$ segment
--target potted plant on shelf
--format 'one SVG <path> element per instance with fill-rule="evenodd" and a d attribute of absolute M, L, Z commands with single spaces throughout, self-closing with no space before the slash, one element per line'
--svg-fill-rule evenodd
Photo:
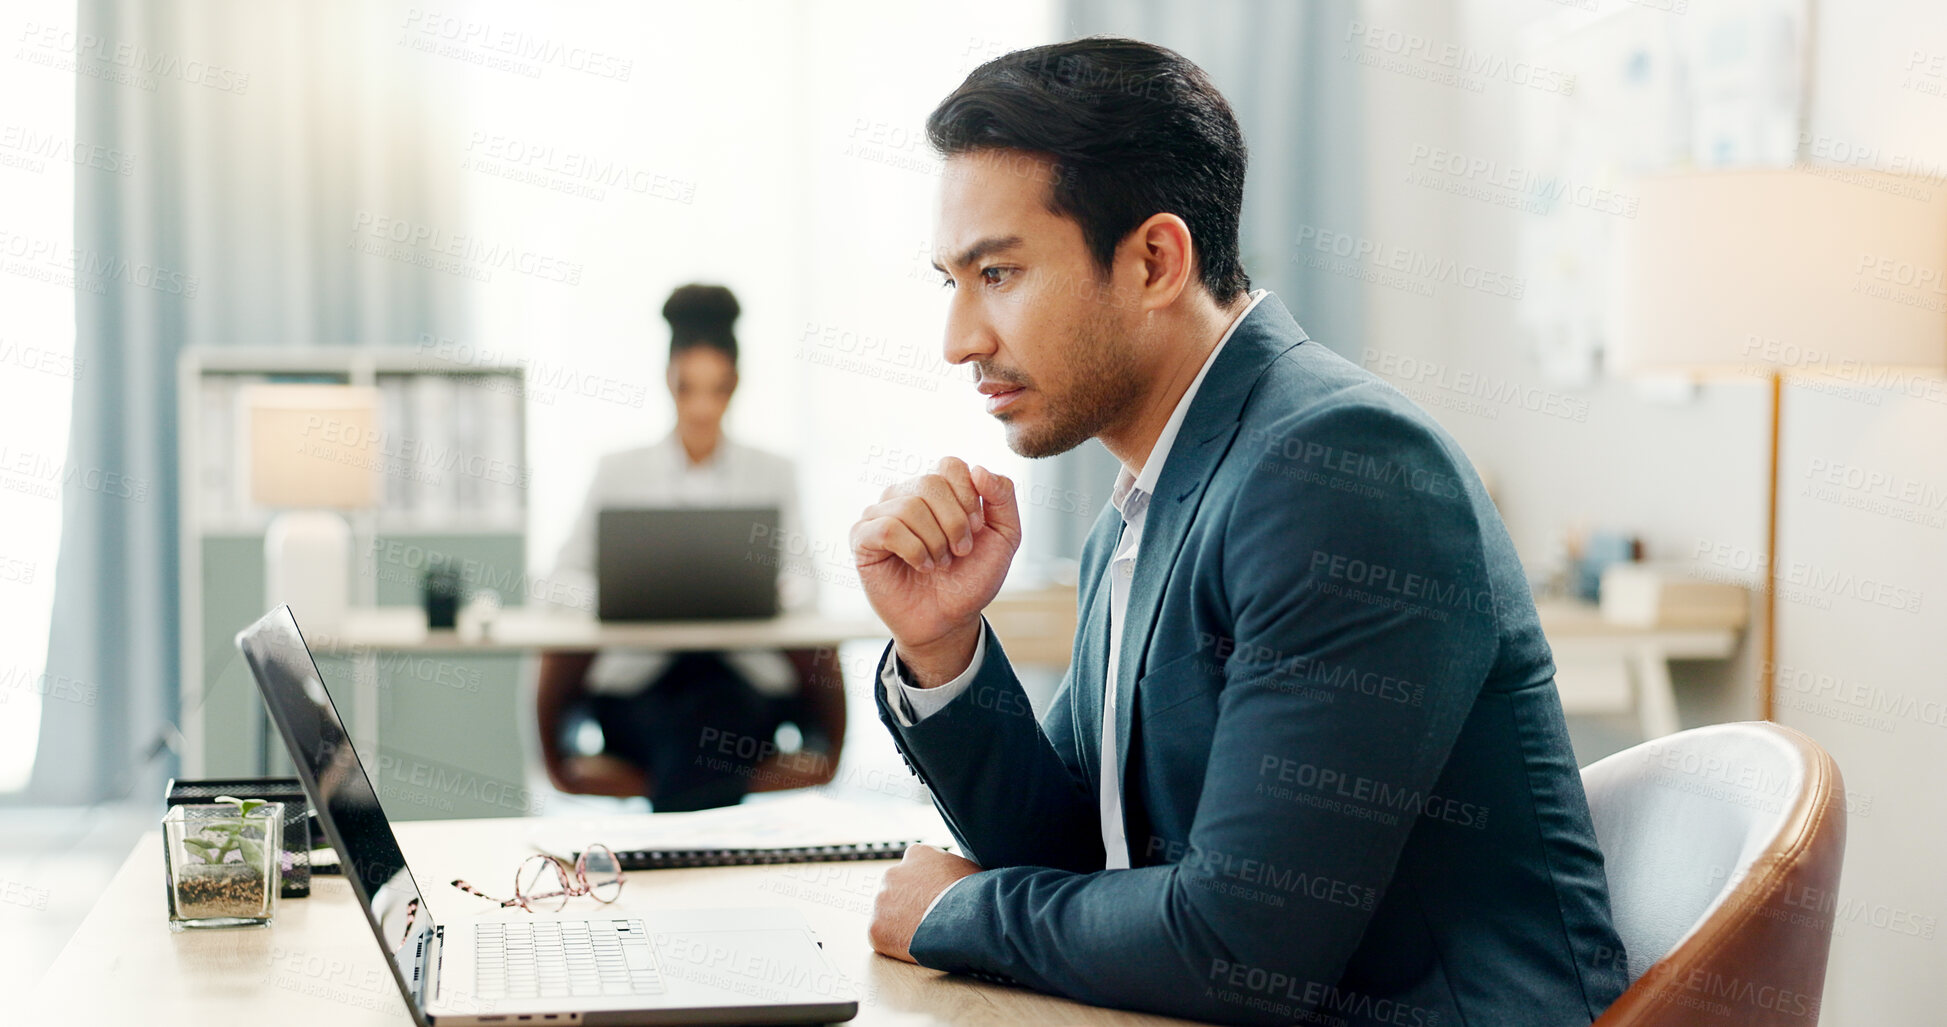
<path fill-rule="evenodd" d="M 282 804 L 220 795 L 214 804 L 171 806 L 163 821 L 171 929 L 178 930 L 189 928 L 259 926 L 271 921 L 279 892 Z"/>

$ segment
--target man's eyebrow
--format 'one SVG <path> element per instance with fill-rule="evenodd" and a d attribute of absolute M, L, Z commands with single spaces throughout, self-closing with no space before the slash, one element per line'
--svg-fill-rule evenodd
<path fill-rule="evenodd" d="M 991 237 L 983 238 L 949 261 L 952 267 L 964 267 L 986 256 L 1008 250 L 1022 244 L 1024 240 L 1018 234 L 1002 237 Z M 932 265 L 936 270 L 946 273 L 947 268 L 941 266 L 936 259 Z"/>

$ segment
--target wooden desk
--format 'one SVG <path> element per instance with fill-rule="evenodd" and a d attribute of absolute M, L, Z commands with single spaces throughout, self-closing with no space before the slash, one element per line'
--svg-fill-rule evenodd
<path fill-rule="evenodd" d="M 411 1019 L 347 884 L 340 878 L 316 877 L 311 898 L 281 901 L 275 923 L 263 929 L 173 933 L 167 928 L 159 834 L 152 832 L 141 840 L 45 977 L 19 1023 L 140 1024 L 144 1027 L 409 1026 Z M 879 880 L 890 861 L 633 872 L 617 905 L 652 921 L 658 908 L 792 906 L 802 910 L 841 972 L 856 983 L 861 996 L 857 1025 L 1182 1024 L 1186 1021 L 1099 1009 L 1037 993 L 932 971 L 879 956 L 871 950 L 865 933 Z M 477 914 L 487 905 L 448 886 L 450 878 L 501 882 L 530 850 L 523 842 L 534 820 L 463 820 L 395 824 L 400 842 L 433 909 L 447 920 Z M 580 899 L 570 909 L 595 907 Z"/>

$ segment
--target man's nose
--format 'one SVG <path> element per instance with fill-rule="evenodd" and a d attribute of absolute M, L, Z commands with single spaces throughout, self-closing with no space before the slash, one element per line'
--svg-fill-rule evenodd
<path fill-rule="evenodd" d="M 995 352 L 997 341 L 989 325 L 979 316 L 972 303 L 957 295 L 949 308 L 943 343 L 943 356 L 948 363 L 956 365 L 988 356 Z"/>

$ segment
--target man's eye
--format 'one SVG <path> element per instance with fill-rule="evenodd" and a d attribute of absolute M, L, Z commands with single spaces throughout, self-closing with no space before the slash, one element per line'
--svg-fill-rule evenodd
<path fill-rule="evenodd" d="M 942 280 L 940 284 L 943 289 L 951 289 L 955 287 L 955 280 L 950 276 L 943 276 Z"/>
<path fill-rule="evenodd" d="M 1012 274 L 1015 269 L 1007 267 L 995 266 L 984 268 L 980 272 L 984 282 L 990 285 L 1000 285 Z"/>

